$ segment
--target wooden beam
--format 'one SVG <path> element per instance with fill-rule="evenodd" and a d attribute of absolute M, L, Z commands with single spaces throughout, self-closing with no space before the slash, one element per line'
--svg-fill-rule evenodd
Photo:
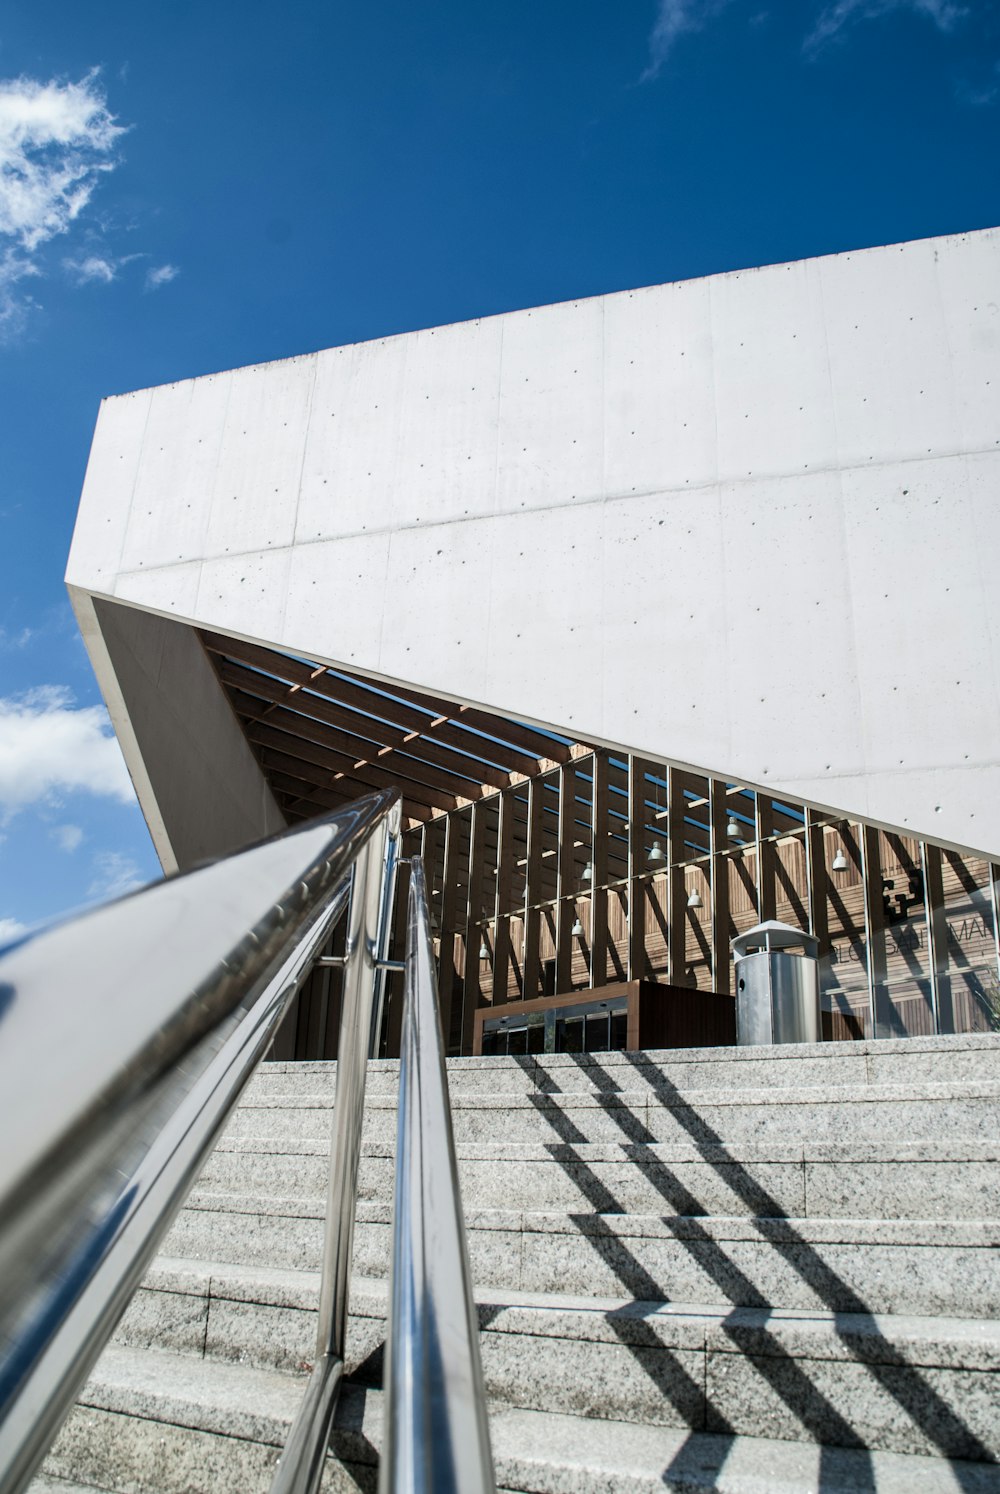
<path fill-rule="evenodd" d="M 500 796 L 499 812 L 497 872 L 495 890 L 493 972 L 493 1005 L 508 1001 L 508 989 L 511 964 L 511 942 L 509 909 L 511 901 L 513 864 L 513 833 L 517 802 L 514 794 L 509 792 Z"/>
<path fill-rule="evenodd" d="M 645 761 L 630 754 L 628 780 L 628 904 L 627 908 L 628 936 L 627 980 L 643 980 L 647 973 L 645 936 L 646 918 L 646 899 L 645 882 L 642 876 L 646 861 L 646 806 Z"/>
<path fill-rule="evenodd" d="M 860 836 L 865 918 L 866 952 L 872 1031 L 870 1036 L 893 1035 L 892 1009 L 887 986 L 887 965 L 885 941 L 885 919 L 879 834 L 874 827 L 862 824 Z"/>
<path fill-rule="evenodd" d="M 482 936 L 484 857 L 483 842 L 487 811 L 484 800 L 472 805 L 471 841 L 466 920 L 466 962 L 464 986 L 462 1037 L 462 1053 L 471 1053 L 473 1036 L 475 1011 L 483 1002 L 480 974 L 479 948 Z"/>
<path fill-rule="evenodd" d="M 542 803 L 545 790 L 545 780 L 537 778 L 529 782 L 526 865 L 525 870 L 526 902 L 525 913 L 525 943 L 522 967 L 522 999 L 532 999 L 541 993 L 541 969 L 539 952 L 540 916 L 537 905 L 542 863 Z"/>
<path fill-rule="evenodd" d="M 667 845 L 668 873 L 667 878 L 668 980 L 672 985 L 687 986 L 686 936 L 687 928 L 687 892 L 684 871 L 687 854 L 685 843 L 684 808 L 682 781 L 679 770 L 667 767 Z"/>
<path fill-rule="evenodd" d="M 456 779 L 431 766 L 397 754 L 384 758 L 377 755 L 360 755 L 343 744 L 343 734 L 334 733 L 328 728 L 319 728 L 330 735 L 322 742 L 272 725 L 269 721 L 246 723 L 245 734 L 250 741 L 338 771 L 350 771 L 357 775 L 363 768 L 370 767 L 386 773 L 404 789 L 410 784 L 439 790 L 455 804 L 460 796 L 467 800 L 480 796 L 481 786 Z"/>
<path fill-rule="evenodd" d="M 572 990 L 572 967 L 573 945 L 572 929 L 574 901 L 577 890 L 573 849 L 575 811 L 576 771 L 574 764 L 564 765 L 559 768 L 559 791 L 558 860 L 555 920 L 556 966 L 556 992 L 561 993 Z"/>
<path fill-rule="evenodd" d="M 293 754 L 258 745 L 259 760 L 265 769 L 273 768 L 312 783 L 317 787 L 339 793 L 344 785 L 349 797 L 356 797 L 378 787 L 403 787 L 395 776 L 369 765 L 358 769 L 345 759 L 342 778 L 335 778 L 329 770 L 317 771 L 317 765 L 301 755 L 301 748 Z M 455 797 L 422 786 L 406 785 L 405 802 L 446 810 L 456 807 Z M 305 772 L 307 765 L 313 769 L 313 777 Z M 316 782 L 317 778 L 321 779 L 329 772 L 325 782 Z"/>
<path fill-rule="evenodd" d="M 316 667 L 270 650 L 209 632 L 201 632 L 202 643 L 212 655 L 261 671 L 284 686 L 276 698 L 315 715 L 317 700 L 352 709 L 366 719 L 376 718 L 379 731 L 386 723 L 404 732 L 434 738 L 467 754 L 531 774 L 538 771 L 538 755 L 513 744 L 508 747 L 483 740 L 482 736 L 462 725 L 456 725 L 451 717 L 440 718 L 383 694 L 375 688 L 364 688 L 331 672 L 316 674 Z M 296 700 L 301 693 L 307 700 Z M 240 686 L 247 690 L 248 681 Z"/>
<path fill-rule="evenodd" d="M 354 799 L 372 792 L 369 786 L 347 780 L 338 780 L 338 787 L 344 786 L 344 793 L 335 793 L 321 788 L 310 781 L 297 776 L 300 770 L 296 764 L 297 773 L 268 772 L 268 780 L 275 790 L 296 802 L 301 802 L 310 806 L 308 813 L 310 818 L 324 811 L 338 810 Z M 426 806 L 410 804 L 404 797 L 403 812 L 406 816 L 423 820 L 431 818 L 430 810 Z"/>
<path fill-rule="evenodd" d="M 465 734 L 469 750 L 443 745 L 424 734 L 415 735 L 391 724 L 305 691 L 289 695 L 289 687 L 282 682 L 221 659 L 216 659 L 216 669 L 239 715 L 280 724 L 286 712 L 296 722 L 295 729 L 305 735 L 318 722 L 352 735 L 360 745 L 358 755 L 390 749 L 405 751 L 449 772 L 498 790 L 510 786 L 510 773 L 492 765 L 475 754 L 474 739 Z"/>
<path fill-rule="evenodd" d="M 723 787 L 714 780 L 710 780 L 710 811 L 712 835 L 712 857 L 710 863 L 711 921 L 711 988 L 720 994 L 731 995 L 732 963 L 730 945 L 730 918 L 729 857 L 724 853 L 727 845 L 726 828 L 728 821 L 728 806 L 725 794 L 719 791 Z"/>
<path fill-rule="evenodd" d="M 756 874 L 758 918 L 760 922 L 776 919 L 776 886 L 775 863 L 776 849 L 771 838 L 774 832 L 774 820 L 773 803 L 770 796 L 758 792 L 756 796 L 755 830 L 756 848 Z"/>
<path fill-rule="evenodd" d="M 606 752 L 595 750 L 593 759 L 594 767 L 592 782 L 592 818 L 591 827 L 593 876 L 591 898 L 589 983 L 591 987 L 603 987 L 607 982 L 608 938 L 608 900 L 607 883 L 609 879 L 608 792 L 608 760 Z"/>

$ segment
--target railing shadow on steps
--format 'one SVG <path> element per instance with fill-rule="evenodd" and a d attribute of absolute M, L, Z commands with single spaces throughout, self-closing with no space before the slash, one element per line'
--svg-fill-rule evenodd
<path fill-rule="evenodd" d="M 346 910 L 347 936 L 344 977 L 316 1363 L 271 1486 L 275 1494 L 315 1494 L 322 1477 L 343 1371 L 366 1071 L 380 1029 L 400 830 L 399 794 L 388 790 L 229 856 L 0 948 L 0 1330 L 0 1491 L 16 1494 L 26 1489 L 297 993 Z M 382 1494 L 416 1490 L 492 1494 L 495 1487 L 449 1105 L 422 867 L 414 857 L 410 882 L 386 1380 L 380 1483 Z"/>
<path fill-rule="evenodd" d="M 656 1101 L 669 1106 L 699 1155 L 738 1196 L 762 1226 L 761 1239 L 767 1239 L 767 1219 L 782 1222 L 769 1241 L 834 1316 L 834 1329 L 850 1353 L 852 1347 L 839 1315 L 860 1316 L 882 1352 L 881 1362 L 851 1354 L 939 1449 L 960 1487 L 982 1490 L 980 1474 L 967 1462 L 993 1463 L 993 1454 L 914 1366 L 878 1332 L 877 1316 L 793 1226 L 780 1202 L 734 1157 L 719 1134 L 696 1111 L 672 1082 L 635 1052 L 622 1055 L 638 1072 Z M 844 1450 L 868 1453 L 864 1438 L 831 1402 L 761 1319 L 748 1322 L 745 1308 L 770 1309 L 769 1301 L 696 1219 L 709 1213 L 655 1151 L 657 1139 L 642 1119 L 620 1101 L 621 1087 L 592 1054 L 576 1060 L 592 1080 L 598 1104 L 622 1131 L 629 1160 L 645 1165 L 645 1175 L 677 1215 L 686 1210 L 685 1233 L 676 1237 L 696 1257 L 697 1263 L 735 1307 L 720 1324 L 738 1347 L 754 1356 L 754 1365 L 819 1447 L 819 1487 L 839 1485 Z M 593 1215 L 568 1215 L 632 1299 L 654 1303 L 670 1299 L 609 1223 L 600 1228 L 594 1216 L 629 1212 L 577 1150 L 588 1140 L 557 1102 L 563 1093 L 534 1058 L 516 1060 L 535 1082 L 528 1097 L 559 1138 L 547 1148 L 592 1206 Z M 640 1331 L 635 1314 L 606 1313 L 606 1322 L 682 1418 L 704 1397 L 704 1427 L 691 1429 L 714 1434 L 722 1445 L 733 1442 L 737 1431 L 685 1368 L 650 1328 Z M 684 1478 L 688 1464 L 702 1470 L 705 1450 L 701 1443 L 681 1446 L 662 1473 L 664 1483 Z M 854 1459 L 851 1471 L 852 1486 L 860 1490 L 877 1488 L 870 1459 L 862 1466 Z"/>

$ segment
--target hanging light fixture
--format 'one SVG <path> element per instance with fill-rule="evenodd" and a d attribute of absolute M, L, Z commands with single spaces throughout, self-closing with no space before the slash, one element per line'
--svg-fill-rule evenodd
<path fill-rule="evenodd" d="M 580 938 L 583 937 L 584 929 L 581 921 L 578 915 L 573 925 L 571 931 L 571 935 L 576 938 Z"/>
<path fill-rule="evenodd" d="M 687 907 L 690 909 L 699 909 L 703 907 L 703 901 L 696 887 L 692 889 L 687 901 Z"/>
<path fill-rule="evenodd" d="M 738 840 L 742 839 L 742 833 L 741 828 L 735 817 L 731 815 L 726 826 L 726 837 L 730 840 Z"/>
<path fill-rule="evenodd" d="M 587 882 L 591 882 L 593 879 L 593 866 L 592 862 L 588 860 L 582 872 L 582 881 Z"/>
<path fill-rule="evenodd" d="M 647 864 L 652 867 L 658 867 L 666 863 L 666 857 L 662 845 L 657 841 L 650 850 L 647 859 Z"/>
<path fill-rule="evenodd" d="M 489 960 L 490 956 L 490 952 L 486 943 L 485 938 L 481 942 L 479 953 L 479 957 L 480 961 Z"/>
<path fill-rule="evenodd" d="M 842 846 L 839 846 L 832 863 L 832 870 L 836 872 L 846 871 L 848 868 L 848 862 Z"/>

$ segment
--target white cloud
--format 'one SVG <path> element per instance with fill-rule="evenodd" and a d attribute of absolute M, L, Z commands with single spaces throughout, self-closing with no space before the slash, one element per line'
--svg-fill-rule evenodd
<path fill-rule="evenodd" d="M 74 708 L 72 693 L 63 687 L 51 686 L 35 689 L 19 696 L 0 698 L 0 825 L 30 805 L 58 802 L 60 792 L 86 792 L 128 803 L 133 801 L 134 794 L 125 764 L 103 707 Z"/>
<path fill-rule="evenodd" d="M 95 875 L 88 889 L 88 896 L 104 899 L 116 898 L 144 885 L 138 866 L 131 858 L 119 852 L 102 852 L 95 855 L 92 863 Z"/>
<path fill-rule="evenodd" d="M 180 272 L 178 267 L 168 263 L 158 267 L 152 268 L 147 272 L 146 281 L 146 288 L 151 291 L 174 280 Z"/>
<path fill-rule="evenodd" d="M 34 301 L 19 288 L 24 280 L 41 274 L 37 251 L 48 241 L 68 232 L 88 204 L 103 174 L 115 169 L 114 146 L 125 130 L 115 122 L 94 72 L 77 82 L 40 81 L 24 77 L 0 80 L 0 240 L 6 241 L 0 250 L 0 332 L 12 333 L 21 326 Z"/>
<path fill-rule="evenodd" d="M 110 283 L 116 278 L 118 264 L 113 260 L 104 256 L 92 255 L 82 260 L 64 259 L 65 268 L 75 276 L 78 284 L 83 284 L 91 282 Z"/>
<path fill-rule="evenodd" d="M 953 0 L 836 0 L 823 8 L 814 28 L 805 40 L 805 51 L 815 52 L 846 28 L 858 22 L 872 20 L 895 11 L 907 11 L 926 17 L 942 32 L 949 32 L 967 13 L 967 8 Z"/>
<path fill-rule="evenodd" d="M 650 62 L 642 76 L 642 82 L 658 75 L 679 37 L 685 33 L 699 30 L 708 20 L 712 19 L 724 9 L 729 0 L 658 0 L 657 14 L 649 39 Z"/>
<path fill-rule="evenodd" d="M 65 824 L 56 827 L 51 833 L 52 837 L 64 852 L 71 853 L 78 849 L 84 838 L 84 833 L 81 827 L 74 824 Z"/>
<path fill-rule="evenodd" d="M 907 11 L 926 17 L 942 32 L 950 32 L 969 12 L 969 6 L 957 0 L 830 0 L 821 9 L 815 25 L 804 41 L 805 53 L 814 54 L 845 29 L 859 22 L 874 20 L 889 13 Z M 658 0 L 655 20 L 649 38 L 649 63 L 640 81 L 650 80 L 659 74 L 681 36 L 698 31 L 728 8 L 730 0 Z M 750 16 L 750 24 L 759 24 L 766 16 L 766 12 L 758 12 Z M 992 95 L 981 100 L 975 102 L 990 102 Z"/>
<path fill-rule="evenodd" d="M 11 917 L 0 917 L 0 945 L 13 941 L 26 932 L 28 926 Z"/>
<path fill-rule="evenodd" d="M 26 626 L 14 631 L 0 626 L 0 651 L 6 652 L 23 649 L 35 635 L 32 628 Z M 0 517 L 8 517 L 6 513 L 0 513 Z"/>

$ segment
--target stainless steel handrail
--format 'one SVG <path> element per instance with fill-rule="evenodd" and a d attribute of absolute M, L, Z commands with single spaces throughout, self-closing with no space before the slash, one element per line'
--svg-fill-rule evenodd
<path fill-rule="evenodd" d="M 383 1437 L 379 1485 L 380 1494 L 493 1494 L 495 1488 L 476 1315 L 459 1187 L 422 862 L 415 856 L 411 862 L 406 961 L 406 985 L 401 1044 L 398 1123 Z"/>
<path fill-rule="evenodd" d="M 398 794 L 388 791 L 207 867 L 176 877 L 7 948 L 0 955 L 0 1082 L 4 1143 L 0 1153 L 0 1482 L 5 1494 L 17 1494 L 26 1487 L 318 952 L 347 903 L 351 867 L 355 868 L 345 976 L 344 1027 L 350 1074 L 341 1070 L 334 1160 L 348 1186 L 337 1194 L 331 1276 L 323 1287 L 330 1351 L 343 1347 L 366 1051 L 372 1039 L 375 975 L 388 935 L 388 894 L 399 831 Z"/>
<path fill-rule="evenodd" d="M 380 1029 L 379 966 L 387 956 L 394 865 L 390 862 L 381 878 L 374 876 L 375 849 L 370 843 L 361 853 L 356 872 L 360 896 L 353 898 L 348 936 L 337 1065 L 334 1120 L 321 1277 L 319 1321 L 315 1366 L 272 1482 L 270 1494 L 315 1494 L 320 1483 L 343 1373 L 367 1060 L 376 1049 Z"/>

